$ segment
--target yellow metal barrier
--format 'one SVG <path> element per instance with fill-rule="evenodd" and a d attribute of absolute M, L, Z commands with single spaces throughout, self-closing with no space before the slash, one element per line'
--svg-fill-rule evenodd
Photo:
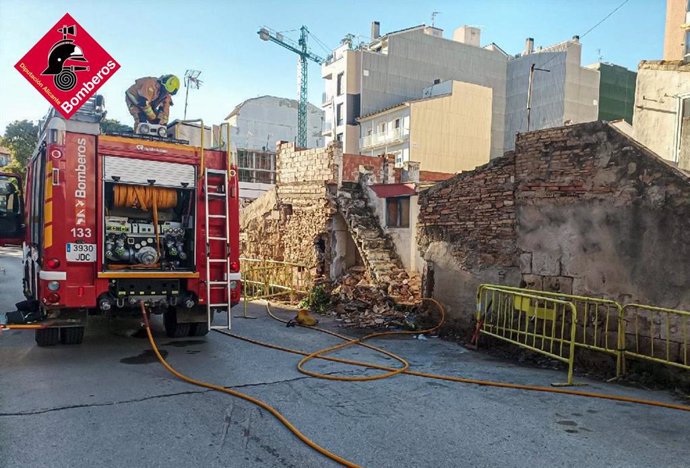
<path fill-rule="evenodd" d="M 573 370 L 577 321 L 577 310 L 571 301 L 537 295 L 518 290 L 489 285 L 482 285 L 478 288 L 477 299 L 477 326 L 480 333 L 500 339 L 566 363 L 568 367 L 567 385 L 573 385 Z"/>
<path fill-rule="evenodd" d="M 307 294 L 313 285 L 313 280 L 310 273 L 310 268 L 306 265 L 296 263 L 262 259 L 240 258 L 244 304 L 244 318 L 251 318 L 246 315 L 248 301 L 263 299 L 287 299 L 292 302 Z"/>
<path fill-rule="evenodd" d="M 628 304 L 623 307 L 624 326 L 621 332 L 621 337 L 625 356 L 640 359 L 651 361 L 685 369 L 690 369 L 690 354 L 688 345 L 690 330 L 690 312 L 638 304 Z"/>
<path fill-rule="evenodd" d="M 614 355 L 616 359 L 616 375 L 621 376 L 624 370 L 623 365 L 623 335 L 619 332 L 623 327 L 623 319 L 622 306 L 617 302 L 612 300 L 545 291 L 528 289 L 499 285 L 481 285 L 480 289 L 486 286 L 495 287 L 504 290 L 520 292 L 533 295 L 567 301 L 574 304 L 577 312 L 577 323 L 575 341 L 575 346 Z"/>

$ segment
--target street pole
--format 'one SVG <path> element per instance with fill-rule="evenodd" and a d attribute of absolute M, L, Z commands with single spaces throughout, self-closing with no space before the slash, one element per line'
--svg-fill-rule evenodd
<path fill-rule="evenodd" d="M 533 90 L 533 84 L 534 72 L 536 71 L 551 72 L 547 69 L 537 68 L 533 62 L 530 67 L 528 87 L 527 106 L 526 108 L 527 112 L 527 132 L 529 132 L 531 127 L 531 105 Z"/>
<path fill-rule="evenodd" d="M 185 103 L 183 120 L 186 120 L 187 111 L 188 99 L 189 87 L 189 83 L 187 82 L 185 87 L 186 87 Z M 529 128 L 529 123 L 528 126 Z"/>

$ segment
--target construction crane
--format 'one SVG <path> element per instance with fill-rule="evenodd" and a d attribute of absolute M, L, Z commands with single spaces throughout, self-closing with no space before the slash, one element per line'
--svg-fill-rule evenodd
<path fill-rule="evenodd" d="M 306 26 L 303 25 L 300 29 L 300 37 L 297 43 L 281 34 L 266 27 L 262 27 L 257 33 L 262 40 L 267 41 L 271 41 L 297 54 L 299 58 L 298 78 L 299 90 L 298 113 L 298 123 L 297 146 L 304 148 L 307 147 L 307 114 L 308 92 L 308 65 L 307 60 L 311 60 L 319 64 L 325 63 L 325 59 L 315 54 L 308 49 L 307 44 L 307 39 L 309 32 Z"/>

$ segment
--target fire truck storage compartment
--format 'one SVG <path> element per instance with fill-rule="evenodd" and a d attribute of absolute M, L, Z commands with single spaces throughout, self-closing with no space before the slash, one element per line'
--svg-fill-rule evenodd
<path fill-rule="evenodd" d="M 193 271 L 195 266 L 195 198 L 196 188 L 195 167 L 190 165 L 106 156 L 104 160 L 104 208 L 102 257 L 105 270 Z"/>

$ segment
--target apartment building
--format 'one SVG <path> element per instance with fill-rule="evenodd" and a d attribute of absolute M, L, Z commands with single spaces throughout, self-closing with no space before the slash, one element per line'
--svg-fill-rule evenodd
<path fill-rule="evenodd" d="M 641 62 L 638 69 L 635 98 L 635 109 L 633 121 L 634 137 L 663 158 L 675 164 L 682 169 L 690 172 L 690 56 L 688 52 L 688 31 L 690 31 L 690 2 L 686 0 L 667 0 L 666 26 L 664 45 L 664 60 L 647 60 Z"/>
<path fill-rule="evenodd" d="M 637 73 L 621 66 L 609 63 L 599 62 L 586 67 L 599 71 L 599 103 L 598 120 L 614 121 L 625 120 L 628 124 L 632 125 L 634 109 L 635 91 Z"/>
<path fill-rule="evenodd" d="M 667 0 L 663 60 L 681 60 L 690 61 L 690 0 Z"/>
<path fill-rule="evenodd" d="M 464 26 L 455 30 L 452 39 L 443 38 L 443 29 L 421 25 L 380 36 L 378 22 L 372 26 L 372 42 L 366 46 L 353 49 L 346 42 L 334 51 L 332 59 L 322 66 L 322 77 L 326 80 L 323 106 L 325 123 L 324 132 L 325 141 L 341 140 L 345 153 L 359 153 L 360 133 L 357 118 L 377 112 L 410 100 L 422 98 L 424 89 L 436 83 L 447 81 L 457 81 L 491 88 L 491 157 L 498 157 L 504 153 L 504 127 L 506 76 L 508 55 L 493 44 L 486 47 L 480 47 L 480 29 Z"/>
<path fill-rule="evenodd" d="M 514 148 L 515 137 L 517 133 L 597 120 L 598 116 L 599 83 L 599 74 L 597 70 L 581 66 L 581 44 L 577 35 L 571 39 L 549 47 L 534 49 L 534 38 L 527 38 L 523 52 L 510 58 L 507 65 L 505 127 L 505 136 L 504 147 L 508 150 Z M 530 112 L 527 111 L 528 95 L 531 89 Z"/>
<path fill-rule="evenodd" d="M 494 159 L 513 147 L 516 134 L 527 130 L 527 98 L 531 74 L 532 92 L 530 119 L 530 130 L 596 120 L 598 115 L 599 71 L 580 66 L 581 45 L 577 37 L 551 47 L 534 49 L 534 41 L 529 39 L 523 52 L 512 57 L 494 43 L 481 47 L 481 32 L 477 27 L 464 26 L 455 30 L 452 39 L 444 38 L 442 29 L 421 25 L 380 36 L 378 22 L 372 24 L 372 42 L 353 48 L 348 41 L 335 50 L 331 59 L 321 67 L 325 88 L 323 104 L 325 141 L 341 140 L 346 153 L 371 152 L 371 148 L 359 148 L 367 135 L 358 128 L 358 118 L 378 113 L 424 97 L 422 92 L 437 82 L 460 82 L 491 89 L 490 114 L 491 141 L 489 156 Z M 540 70 L 530 71 L 533 65 Z"/>
<path fill-rule="evenodd" d="M 402 167 L 406 161 L 417 161 L 423 170 L 436 172 L 455 173 L 474 168 L 489 161 L 491 146 L 492 88 L 456 81 L 446 81 L 424 89 L 422 98 L 409 101 L 357 119 L 360 131 L 360 153 L 367 155 L 390 154 L 396 156 L 396 167 Z"/>
<path fill-rule="evenodd" d="M 231 131 L 230 139 L 232 151 L 236 156 L 238 164 L 241 199 L 253 200 L 275 185 L 276 157 L 276 141 L 295 141 L 297 134 L 297 116 L 298 100 L 269 96 L 263 96 L 255 98 L 247 99 L 235 107 L 225 120 L 225 125 L 230 125 Z M 307 105 L 307 139 L 308 147 L 320 147 L 324 145 L 324 139 L 321 133 L 323 125 L 323 111 L 312 104 Z M 224 129 L 220 132 L 224 135 Z"/>

